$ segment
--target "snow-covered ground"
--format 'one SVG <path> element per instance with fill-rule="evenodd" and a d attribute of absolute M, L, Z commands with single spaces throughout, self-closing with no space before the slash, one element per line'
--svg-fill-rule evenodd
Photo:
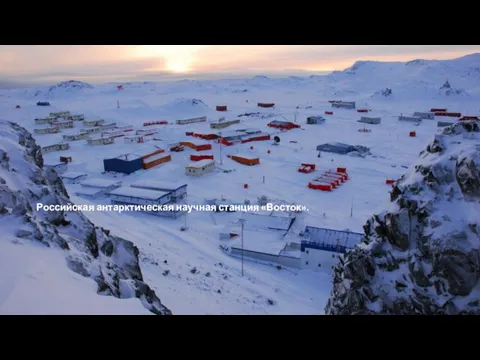
<path fill-rule="evenodd" d="M 125 84 L 122 92 L 113 84 L 71 89 L 66 85 L 49 89 L 0 90 L 0 114 L 3 119 L 19 123 L 33 133 L 35 118 L 47 116 L 49 112 L 68 110 L 75 114 L 85 114 L 86 120 L 104 119 L 106 123 L 116 122 L 118 126 L 134 125 L 135 130 L 143 129 L 143 122 L 167 120 L 170 124 L 151 126 L 160 131 L 154 137 L 162 140 L 139 144 L 126 144 L 122 138 L 116 138 L 113 145 L 88 146 L 86 140 L 72 141 L 70 150 L 45 154 L 46 163 L 57 162 L 60 156 L 72 156 L 73 162 L 68 165 L 68 172 L 88 173 L 90 178 L 114 178 L 113 174 L 103 174 L 103 159 L 130 153 L 149 153 L 154 145 L 168 149 L 170 144 L 180 141 L 190 141 L 196 144 L 211 143 L 217 166 L 233 172 L 214 171 L 201 177 L 186 177 L 184 167 L 191 163 L 190 156 L 195 150 L 186 148 L 184 152 L 172 153 L 172 161 L 154 168 L 115 178 L 125 186 L 140 180 L 155 180 L 188 184 L 188 204 L 203 204 L 206 198 L 226 198 L 233 203 L 242 203 L 248 198 L 253 204 L 262 194 L 272 200 L 305 205 L 308 209 L 297 224 L 360 232 L 365 222 L 373 213 L 384 209 L 388 202 L 390 186 L 384 180 L 400 178 L 437 131 L 437 121 L 449 121 L 445 118 L 424 121 L 417 126 L 396 120 L 399 115 L 439 108 L 468 115 L 479 116 L 480 78 L 480 55 L 472 56 L 447 62 L 386 63 L 360 62 L 343 72 L 305 78 L 270 79 L 262 76 L 247 80 L 183 81 L 172 83 L 151 83 Z M 195 212 L 175 220 L 138 213 L 86 212 L 91 221 L 135 243 L 141 251 L 142 269 L 146 281 L 159 295 L 165 305 L 175 314 L 321 314 L 331 290 L 331 274 L 304 270 L 282 270 L 252 262 L 245 262 L 245 277 L 241 276 L 240 260 L 230 257 L 220 250 L 219 234 L 226 228 L 238 228 L 239 213 L 215 213 Z M 40 313 L 50 312 L 99 313 L 107 312 L 145 313 L 141 305 L 129 307 L 132 300 L 109 299 L 91 303 L 89 297 L 78 301 L 76 292 L 90 285 L 59 264 L 53 250 L 19 247 L 0 242 L 2 256 L 16 260 L 17 253 L 28 266 L 19 265 L 24 271 L 0 279 L 9 287 L 15 287 L 17 292 L 9 293 L 17 307 L 6 301 L 0 311 L 6 313 L 17 312 Z M 241 119 L 241 123 L 222 130 L 253 128 L 281 137 L 280 143 L 274 147 L 273 141 L 255 142 L 227 147 L 215 143 L 186 136 L 184 132 L 217 133 L 208 126 L 219 118 Z M 327 169 L 346 167 L 350 178 L 332 193 L 307 189 L 307 183 Z M 316 145 L 334 141 L 369 147 L 372 154 L 364 158 L 324 153 L 317 158 Z M 46 303 L 46 296 L 55 297 L 55 286 L 71 286 L 77 282 L 78 290 L 66 291 L 72 297 L 69 307 L 37 307 L 21 300 L 30 296 Z M 269 242 L 278 254 L 277 234 L 249 229 L 244 234 L 261 252 Z M 75 122 L 75 129 L 64 129 L 58 134 L 36 135 L 37 144 L 47 146 L 62 142 L 62 135 L 79 133 L 84 127 L 81 122 Z M 354 110 L 332 109 L 328 100 L 357 101 L 357 107 L 372 109 L 367 115 Z M 81 185 L 66 184 L 72 200 L 80 204 L 109 204 L 108 197 L 90 200 L 74 195 Z M 273 119 L 286 119 L 301 124 L 301 128 L 283 132 L 265 126 Z M 248 167 L 231 160 L 226 155 L 236 153 L 260 157 L 260 165 Z M 323 125 L 306 125 L 306 117 L 314 115 L 324 115 L 324 111 L 334 111 Z M 176 126 L 175 120 L 207 115 L 209 122 Z M 317 171 L 308 175 L 296 172 L 301 163 L 316 163 Z M 357 123 L 362 115 L 383 118 L 380 126 Z M 447 79 L 453 88 L 463 90 L 449 94 L 439 90 Z M 275 114 L 271 119 L 239 115 L 246 113 Z M 275 109 L 257 108 L 257 102 L 275 102 Z M 228 112 L 215 112 L 215 105 L 228 105 Z M 36 107 L 36 101 L 50 101 L 51 107 Z M 392 95 L 385 97 L 377 93 L 386 88 L 392 89 Z M 28 283 L 28 292 L 21 285 L 32 281 L 35 276 L 37 289 Z M 1 286 L 1 299 L 5 301 L 9 294 Z M 125 302 L 124 311 L 115 307 L 118 302 Z M 179 230 L 187 220 L 188 231 Z M 364 126 L 372 132 L 359 132 Z M 409 137 L 410 131 L 416 131 L 416 137 Z"/>

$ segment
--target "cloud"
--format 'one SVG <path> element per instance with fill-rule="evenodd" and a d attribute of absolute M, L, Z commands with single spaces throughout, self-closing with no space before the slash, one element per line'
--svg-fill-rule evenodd
<path fill-rule="evenodd" d="M 237 71 L 241 69 L 263 70 L 300 69 L 342 70 L 358 60 L 396 60 L 401 61 L 410 60 L 414 58 L 430 56 L 440 58 L 460 56 L 472 52 L 480 51 L 480 46 L 472 45 L 407 45 L 403 46 L 393 45 L 309 45 L 297 46 L 283 45 L 279 46 L 275 45 L 268 46 L 256 45 L 240 46 L 230 45 L 228 46 L 206 46 L 196 52 L 196 61 L 194 67 L 195 71 L 206 71 L 214 69 L 228 71 Z"/>
<path fill-rule="evenodd" d="M 0 73 L 0 77 L 6 81 L 29 81 L 33 83 L 43 83 L 51 81 L 59 81 L 69 79 L 99 81 L 113 79 L 121 79 L 127 77 L 135 77 L 141 74 L 146 74 L 150 70 L 164 67 L 165 59 L 157 57 L 155 58 L 146 58 L 122 61 L 94 62 L 70 65 L 68 64 L 60 64 L 55 67 L 37 70 L 30 69 L 15 73 Z"/>
<path fill-rule="evenodd" d="M 238 77 L 243 74 L 248 75 L 259 74 L 273 76 L 281 74 L 284 76 L 345 69 L 358 60 L 406 61 L 418 58 L 442 59 L 459 57 L 474 52 L 480 52 L 480 46 L 476 45 L 306 45 L 299 46 L 287 45 L 184 45 L 163 46 L 159 45 L 68 45 L 48 46 L 44 45 L 22 46 L 0 45 L 0 80 L 8 85 L 12 83 L 24 83 L 47 84 L 72 79 L 93 82 L 164 80 L 171 80 L 188 78 L 195 79 Z M 191 68 L 191 72 L 178 74 L 169 71 L 178 69 L 183 67 Z"/>

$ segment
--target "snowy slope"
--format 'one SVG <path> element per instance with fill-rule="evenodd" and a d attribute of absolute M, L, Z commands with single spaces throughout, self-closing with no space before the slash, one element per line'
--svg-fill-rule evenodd
<path fill-rule="evenodd" d="M 283 244 L 300 241 L 298 234 L 305 225 L 360 232 L 371 215 L 384 209 L 390 198 L 387 179 L 399 179 L 437 131 L 437 120 L 457 120 L 441 118 L 415 125 L 397 121 L 398 116 L 441 106 L 468 115 L 479 115 L 479 81 L 475 76 L 479 55 L 449 61 L 422 61 L 418 64 L 362 62 L 357 68 L 324 76 L 277 78 L 259 76 L 249 79 L 206 81 L 185 80 L 172 83 L 129 83 L 119 92 L 116 84 L 101 84 L 91 88 L 63 91 L 57 86 L 49 108 L 35 106 L 46 89 L 0 90 L 0 110 L 4 118 L 16 122 L 32 132 L 35 127 L 34 118 L 46 116 L 50 112 L 67 110 L 85 115 L 87 119 L 99 119 L 144 130 L 143 122 L 207 116 L 209 122 L 186 125 L 157 125 L 159 140 L 141 144 L 127 144 L 119 137 L 109 146 L 88 146 L 85 141 L 71 142 L 69 151 L 45 154 L 45 162 L 56 162 L 60 156 L 73 156 L 68 171 L 87 173 L 90 178 L 116 178 L 126 186 L 140 180 L 187 183 L 189 204 L 204 204 L 205 200 L 224 197 L 233 203 L 242 203 L 247 199 L 254 203 L 264 194 L 273 202 L 305 205 L 309 210 L 301 214 Z M 144 279 L 159 295 L 163 303 L 175 314 L 322 314 L 331 290 L 333 273 L 327 269 L 323 272 L 289 269 L 281 270 L 249 261 L 245 263 L 245 276 L 241 277 L 241 260 L 227 256 L 218 246 L 233 244 L 219 239 L 219 233 L 240 231 L 238 223 L 241 214 L 193 212 L 185 218 L 173 220 L 138 213 L 84 212 L 92 222 L 137 245 Z M 282 138 L 276 147 L 269 141 L 223 147 L 210 141 L 218 167 L 232 172 L 215 171 L 200 178 L 187 177 L 184 170 L 194 149 L 172 154 L 172 161 L 146 171 L 142 170 L 128 176 L 103 174 L 103 159 L 129 153 L 148 153 L 154 145 L 167 149 L 171 143 L 188 140 L 201 144 L 205 141 L 187 137 L 185 132 L 213 133 L 208 124 L 220 118 L 241 119 L 241 123 L 224 130 L 256 128 Z M 328 100 L 357 100 L 357 106 L 371 109 L 367 116 L 383 118 L 381 125 L 364 125 L 372 132 L 358 132 L 364 126 L 356 122 L 362 114 L 348 110 L 336 109 L 323 125 L 305 125 L 306 117 L 332 110 Z M 308 182 L 325 170 L 345 166 L 351 179 L 330 193 L 307 189 Z M 370 147 L 371 155 L 364 158 L 324 153 L 318 159 L 316 149 L 319 144 L 335 141 Z M 35 136 L 41 147 L 62 142 L 62 135 L 78 133 L 84 126 L 77 122 L 74 129 L 66 129 L 57 134 Z M 265 248 L 272 241 L 272 252 L 279 244 L 270 233 L 248 230 L 249 241 Z M 91 200 L 74 195 L 80 185 L 66 184 L 71 201 L 80 204 L 109 204 L 108 197 Z M 298 122 L 303 128 L 282 132 L 266 127 L 267 123 L 274 119 Z M 226 154 L 242 153 L 260 158 L 260 165 L 248 167 L 232 161 Z M 470 96 L 446 96 L 438 92 L 447 79 L 453 88 L 462 88 Z M 297 173 L 300 163 L 316 163 L 318 171 L 311 174 Z M 371 97 L 374 93 L 387 87 L 392 89 L 392 97 Z M 257 108 L 257 102 L 275 102 L 275 109 Z M 215 112 L 216 105 L 228 105 L 228 112 Z M 416 130 L 416 137 L 408 137 L 411 130 Z M 188 231 L 179 230 L 187 221 Z M 247 113 L 259 116 L 238 116 Z"/>
<path fill-rule="evenodd" d="M 18 314 L 61 313 L 88 314 L 108 312 L 112 313 L 143 313 L 170 314 L 168 310 L 144 281 L 138 258 L 138 250 L 133 243 L 111 235 L 107 230 L 95 226 L 80 212 L 57 209 L 46 211 L 38 207 L 39 204 L 54 206 L 68 205 L 70 200 L 62 182 L 55 171 L 44 169 L 41 151 L 30 134 L 24 128 L 12 123 L 0 121 L 0 266 L 2 276 L 0 282 L 0 313 Z M 123 303 L 118 299 L 131 299 Z"/>

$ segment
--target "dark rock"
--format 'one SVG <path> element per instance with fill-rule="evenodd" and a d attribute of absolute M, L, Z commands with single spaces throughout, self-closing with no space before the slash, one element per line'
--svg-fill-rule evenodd
<path fill-rule="evenodd" d="M 362 246 L 348 251 L 338 262 L 334 268 L 333 288 L 325 309 L 325 314 L 342 315 L 357 315 L 378 314 L 407 315 L 416 314 L 431 315 L 435 314 L 480 315 L 480 304 L 477 287 L 480 280 L 480 240 L 478 224 L 474 222 L 453 221 L 446 212 L 453 211 L 468 214 L 472 211 L 468 201 L 480 201 L 480 146 L 464 149 L 471 137 L 463 137 L 466 132 L 480 132 L 476 122 L 463 121 L 444 129 L 442 136 L 436 136 L 434 140 L 421 155 L 422 159 L 413 168 L 416 174 L 406 174 L 396 183 L 391 193 L 391 201 L 396 203 L 391 211 L 372 216 L 364 226 L 365 235 Z M 456 201 L 459 208 L 445 208 L 445 200 Z M 441 226 L 443 222 L 449 222 L 448 227 Z M 449 157 L 442 156 L 449 149 Z M 443 233 L 447 227 L 451 233 Z M 397 290 L 392 293 L 391 288 Z"/>
<path fill-rule="evenodd" d="M 15 235 L 17 237 L 22 238 L 27 237 L 33 234 L 33 232 L 25 230 L 20 229 L 19 231 L 18 229 Z"/>
<path fill-rule="evenodd" d="M 114 246 L 112 241 L 108 240 L 104 242 L 101 248 L 102 253 L 107 256 L 109 257 L 113 255 L 114 250 Z"/>

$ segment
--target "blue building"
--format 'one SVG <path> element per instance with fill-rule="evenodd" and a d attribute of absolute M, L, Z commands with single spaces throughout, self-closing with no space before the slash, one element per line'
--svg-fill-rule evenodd
<path fill-rule="evenodd" d="M 108 172 L 115 172 L 127 174 L 131 174 L 143 168 L 143 156 L 136 154 L 125 154 L 127 155 L 122 155 L 115 158 L 105 159 L 103 160 L 104 166 L 104 170 Z"/>
<path fill-rule="evenodd" d="M 332 142 L 323 144 L 317 146 L 317 151 L 335 153 L 344 155 L 349 153 L 355 151 L 355 147 L 354 146 L 343 143 L 335 142 Z"/>
<path fill-rule="evenodd" d="M 336 265 L 338 256 L 344 254 L 347 249 L 353 248 L 356 244 L 360 243 L 364 235 L 359 233 L 306 226 L 304 233 L 305 238 L 301 242 L 301 268 L 318 271 L 328 270 Z"/>
<path fill-rule="evenodd" d="M 356 244 L 360 243 L 364 235 L 365 234 L 345 231 L 329 229 L 306 226 L 304 233 L 305 239 L 301 243 L 301 252 L 305 251 L 305 249 L 310 248 L 327 251 L 343 253 L 349 248 L 353 248 Z"/>

